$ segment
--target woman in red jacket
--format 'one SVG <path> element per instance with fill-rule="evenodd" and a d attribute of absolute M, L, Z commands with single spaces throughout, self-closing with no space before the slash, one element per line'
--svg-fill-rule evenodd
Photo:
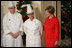
<path fill-rule="evenodd" d="M 45 11 L 47 18 L 45 19 L 44 26 L 44 35 L 45 43 L 45 47 L 58 47 L 59 34 L 59 22 L 57 18 L 56 18 L 54 14 L 55 10 L 53 6 L 48 6 L 45 10 Z"/>

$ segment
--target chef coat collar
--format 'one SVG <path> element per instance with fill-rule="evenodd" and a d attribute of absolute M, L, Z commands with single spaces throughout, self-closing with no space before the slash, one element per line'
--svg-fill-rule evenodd
<path fill-rule="evenodd" d="M 35 18 L 31 21 L 30 17 L 29 19 L 32 23 L 35 19 Z"/>
<path fill-rule="evenodd" d="M 12 14 L 9 12 L 10 15 L 14 15 L 16 12 L 15 10 L 14 14 Z"/>

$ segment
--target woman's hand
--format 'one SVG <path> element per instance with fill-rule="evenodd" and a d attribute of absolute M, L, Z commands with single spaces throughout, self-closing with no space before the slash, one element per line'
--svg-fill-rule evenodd
<path fill-rule="evenodd" d="M 10 35 L 14 38 L 16 39 L 21 33 L 21 31 L 17 32 L 16 34 L 14 34 L 11 32 L 8 34 Z"/>
<path fill-rule="evenodd" d="M 58 45 L 58 41 L 56 41 L 55 44 L 55 46 Z"/>
<path fill-rule="evenodd" d="M 8 34 L 10 35 L 14 38 L 16 38 L 16 35 L 11 32 Z"/>
<path fill-rule="evenodd" d="M 21 31 L 20 31 L 15 34 L 15 38 L 17 38 L 21 33 Z"/>

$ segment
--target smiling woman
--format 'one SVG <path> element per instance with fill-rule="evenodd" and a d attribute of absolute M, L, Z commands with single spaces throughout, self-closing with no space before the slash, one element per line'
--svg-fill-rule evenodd
<path fill-rule="evenodd" d="M 45 43 L 45 47 L 58 47 L 59 35 L 59 22 L 57 18 L 56 18 L 54 14 L 55 10 L 53 6 L 49 5 L 51 6 L 49 6 L 45 9 L 46 13 L 45 11 L 47 18 L 45 19 L 44 26 L 44 35 Z"/>

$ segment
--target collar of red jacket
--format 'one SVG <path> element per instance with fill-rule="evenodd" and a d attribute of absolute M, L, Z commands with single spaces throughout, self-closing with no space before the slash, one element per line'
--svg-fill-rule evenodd
<path fill-rule="evenodd" d="M 53 20 L 53 19 L 55 16 L 54 14 L 53 17 L 50 19 L 49 18 L 48 16 L 48 20 Z"/>

